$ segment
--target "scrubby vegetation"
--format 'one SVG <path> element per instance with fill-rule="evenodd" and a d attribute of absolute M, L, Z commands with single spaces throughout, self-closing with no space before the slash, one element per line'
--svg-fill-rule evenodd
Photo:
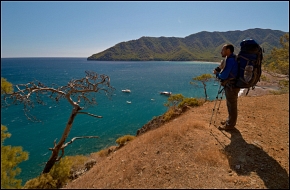
<path fill-rule="evenodd" d="M 20 148 L 20 146 L 13 147 L 9 145 L 4 146 L 4 141 L 6 138 L 10 138 L 11 134 L 7 132 L 7 127 L 3 125 L 1 125 L 1 189 L 4 188 L 21 188 L 21 184 L 22 180 L 20 179 L 16 179 L 15 177 L 20 174 L 21 170 L 17 165 L 22 162 L 28 159 L 28 152 L 23 151 L 21 146 Z"/>
<path fill-rule="evenodd" d="M 263 73 L 260 77 L 260 81 L 264 81 L 269 82 L 270 81 L 268 77 L 266 77 Z"/>
<path fill-rule="evenodd" d="M 28 159 L 28 152 L 24 151 L 23 151 L 21 146 L 17 146 L 15 147 L 8 145 L 4 145 L 4 142 L 6 138 L 10 138 L 11 134 L 7 132 L 8 128 L 5 126 L 1 124 L 1 189 L 4 188 L 21 188 L 21 184 L 22 180 L 20 179 L 16 179 L 15 177 L 20 174 L 21 170 L 17 165 L 22 162 Z M 13 85 L 5 79 L 6 78 L 1 77 L 1 95 L 4 94 L 11 94 L 13 91 Z"/>
<path fill-rule="evenodd" d="M 273 72 L 276 73 L 287 75 L 289 76 L 289 33 L 287 33 L 281 37 L 280 38 L 280 43 L 282 47 L 283 48 L 278 48 L 274 47 L 269 55 L 265 56 L 264 61 L 263 61 L 265 66 L 264 67 L 265 70 L 268 70 Z"/>
<path fill-rule="evenodd" d="M 108 148 L 101 150 L 98 152 L 96 153 L 101 157 L 105 157 L 109 155 L 109 148 Z"/>
<path fill-rule="evenodd" d="M 175 108 L 172 107 L 168 109 L 168 110 L 163 116 L 164 121 L 169 121 L 174 118 L 174 117 L 176 114 Z"/>
<path fill-rule="evenodd" d="M 201 106 L 204 102 L 204 100 L 203 99 L 189 98 L 184 98 L 182 102 L 179 103 L 178 108 L 183 108 L 184 106 L 188 106 L 192 107 Z"/>
<path fill-rule="evenodd" d="M 65 183 L 69 181 L 69 178 L 72 165 L 72 159 L 68 157 L 65 157 L 62 159 L 53 166 L 49 173 L 45 173 L 41 175 L 26 182 L 24 186 L 25 189 L 53 189 L 62 187 Z"/>
<path fill-rule="evenodd" d="M 24 186 L 25 189 L 52 189 L 59 188 L 63 187 L 66 183 L 78 177 L 91 168 L 96 162 L 93 158 L 92 160 L 89 156 L 79 155 L 75 155 L 77 156 L 67 156 L 62 159 L 53 166 L 49 173 L 44 173 L 39 176 L 28 181 L 26 183 Z"/>
<path fill-rule="evenodd" d="M 202 105 L 205 101 L 204 99 L 200 99 L 184 97 L 182 94 L 178 94 L 174 95 L 171 95 L 168 99 L 167 103 L 164 105 L 169 107 L 167 111 L 164 113 L 163 118 L 165 122 L 169 121 L 172 119 L 173 119 L 179 115 L 187 109 L 187 106 L 194 107 Z"/>
<path fill-rule="evenodd" d="M 83 168 L 84 164 L 88 161 L 89 158 L 87 156 L 81 155 L 77 155 L 73 156 L 66 156 L 71 163 L 71 170 L 78 170 L 82 168 Z"/>
<path fill-rule="evenodd" d="M 271 93 L 277 95 L 289 93 L 289 80 L 280 80 L 279 83 L 279 88 L 278 92 L 277 90 L 273 91 L 275 90 L 270 91 Z"/>
<path fill-rule="evenodd" d="M 123 146 L 128 142 L 133 140 L 137 137 L 130 135 L 127 135 L 123 136 L 117 139 L 116 142 L 118 144 L 120 145 L 118 146 Z"/>
<path fill-rule="evenodd" d="M 10 94 L 13 92 L 13 85 L 9 82 L 5 78 L 1 77 L 1 94 L 7 94 L 5 93 Z"/>
<path fill-rule="evenodd" d="M 163 105 L 165 106 L 171 108 L 169 107 L 173 107 L 175 108 L 185 97 L 181 94 L 174 94 L 176 95 L 171 95 L 167 100 L 167 102 Z"/>
<path fill-rule="evenodd" d="M 286 34 L 280 38 L 280 43 L 282 47 L 283 48 L 273 48 L 273 49 L 270 54 L 264 58 L 264 66 L 263 68 L 268 71 L 274 73 L 282 74 L 287 76 L 287 77 L 286 81 L 285 79 L 279 81 L 279 91 L 272 91 L 273 94 L 279 94 L 288 93 L 289 91 L 289 33 Z"/>

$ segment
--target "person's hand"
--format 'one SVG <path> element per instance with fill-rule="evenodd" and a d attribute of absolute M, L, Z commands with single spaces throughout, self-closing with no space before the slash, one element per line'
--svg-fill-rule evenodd
<path fill-rule="evenodd" d="M 222 70 L 218 67 L 217 67 L 214 69 L 218 72 L 220 72 Z"/>

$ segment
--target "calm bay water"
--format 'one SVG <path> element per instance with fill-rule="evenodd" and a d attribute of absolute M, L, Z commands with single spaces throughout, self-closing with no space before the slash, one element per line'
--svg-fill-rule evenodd
<path fill-rule="evenodd" d="M 167 97 L 159 94 L 160 91 L 170 91 L 174 94 L 182 94 L 187 97 L 204 98 L 204 91 L 201 84 L 199 88 L 193 86 L 189 83 L 193 77 L 206 73 L 210 73 L 217 65 L 213 63 L 191 62 L 115 62 L 87 61 L 86 58 L 1 58 L 1 77 L 6 78 L 10 82 L 14 84 L 23 84 L 32 81 L 37 80 L 49 86 L 53 83 L 60 85 L 66 85 L 68 81 L 84 77 L 87 70 L 95 71 L 99 74 L 105 74 L 109 76 L 111 80 L 111 85 L 116 89 L 111 99 L 108 99 L 105 95 L 101 93 L 97 95 L 97 99 L 98 105 L 85 110 L 91 113 L 103 116 L 103 118 L 99 119 L 82 114 L 78 115 L 74 121 L 73 126 L 67 141 L 77 136 L 100 136 L 96 139 L 83 139 L 75 141 L 65 149 L 65 155 L 89 154 L 116 144 L 115 140 L 120 137 L 127 134 L 136 135 L 136 131 L 149 121 L 155 116 L 163 114 L 167 109 L 163 104 L 167 101 Z M 35 177 L 40 174 L 52 152 L 47 149 L 53 147 L 53 141 L 60 138 L 71 112 L 72 108 L 70 104 L 63 99 L 59 104 L 49 100 L 46 106 L 37 106 L 32 110 L 32 114 L 42 121 L 40 122 L 30 122 L 25 116 L 23 110 L 23 105 L 12 106 L 7 108 L 1 108 L 1 124 L 8 126 L 8 132 L 12 134 L 11 138 L 5 140 L 5 145 L 22 146 L 24 150 L 29 152 L 29 160 L 21 163 L 19 166 L 22 170 L 21 174 L 16 177 L 23 180 L 23 184 L 28 180 Z M 215 99 L 218 87 L 212 82 L 207 85 L 208 96 L 211 100 Z M 124 93 L 120 90 L 129 88 L 132 93 Z M 126 102 L 131 100 L 131 105 Z"/>

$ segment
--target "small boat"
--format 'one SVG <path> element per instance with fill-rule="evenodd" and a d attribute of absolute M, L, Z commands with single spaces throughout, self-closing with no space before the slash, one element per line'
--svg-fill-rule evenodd
<path fill-rule="evenodd" d="M 131 104 L 131 101 L 127 101 L 126 100 L 127 104 Z"/>
<path fill-rule="evenodd" d="M 173 93 L 171 92 L 164 91 L 160 92 L 161 95 L 165 95 L 169 96 Z"/>
<path fill-rule="evenodd" d="M 122 92 L 131 93 L 131 90 L 127 89 L 123 89 L 125 90 L 122 90 Z"/>

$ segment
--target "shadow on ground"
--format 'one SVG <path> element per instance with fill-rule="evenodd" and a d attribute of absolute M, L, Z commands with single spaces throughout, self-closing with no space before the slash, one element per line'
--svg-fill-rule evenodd
<path fill-rule="evenodd" d="M 282 168 L 280 164 L 259 147 L 252 144 L 247 143 L 243 138 L 239 130 L 235 129 L 230 131 L 231 135 L 231 143 L 225 147 L 225 151 L 228 158 L 228 161 L 231 168 L 233 170 L 239 175 L 250 175 L 251 172 L 255 172 L 263 181 L 266 187 L 270 189 L 288 189 L 289 185 L 289 177 L 286 170 Z"/>

